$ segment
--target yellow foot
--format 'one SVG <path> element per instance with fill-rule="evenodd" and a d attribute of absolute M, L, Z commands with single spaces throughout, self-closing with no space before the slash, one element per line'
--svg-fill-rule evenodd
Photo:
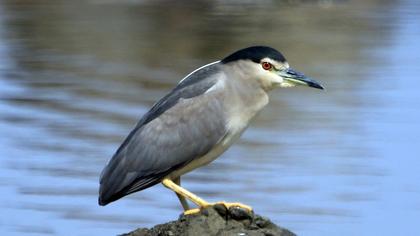
<path fill-rule="evenodd" d="M 193 208 L 195 209 L 191 209 L 184 211 L 183 215 L 184 214 L 185 215 L 190 215 L 199 213 L 201 210 L 201 208 Z"/>
<path fill-rule="evenodd" d="M 219 202 L 213 203 L 202 206 L 199 208 L 190 209 L 184 212 L 183 214 L 186 215 L 196 214 L 200 212 L 201 210 L 201 209 L 216 205 L 222 205 L 226 207 L 226 209 L 235 208 L 241 208 L 247 210 L 248 212 L 252 212 L 253 211 L 252 207 L 249 206 L 241 203 L 236 202 L 234 203 L 229 203 L 221 201 Z"/>
<path fill-rule="evenodd" d="M 252 207 L 249 206 L 238 202 L 230 203 L 225 202 L 221 201 L 222 202 L 217 202 L 211 205 L 219 205 L 217 204 L 223 205 L 228 209 L 232 208 L 233 207 L 241 208 L 246 210 L 250 212 L 254 211 L 253 210 Z"/>

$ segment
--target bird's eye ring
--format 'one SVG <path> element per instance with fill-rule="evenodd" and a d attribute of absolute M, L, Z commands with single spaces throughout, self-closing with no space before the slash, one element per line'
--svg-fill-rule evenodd
<path fill-rule="evenodd" d="M 263 69 L 265 70 L 269 70 L 272 69 L 272 64 L 268 62 L 262 62 L 262 64 L 261 64 Z"/>

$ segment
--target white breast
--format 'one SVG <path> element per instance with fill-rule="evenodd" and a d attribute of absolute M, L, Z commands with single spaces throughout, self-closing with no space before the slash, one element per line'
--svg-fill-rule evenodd
<path fill-rule="evenodd" d="M 194 160 L 182 168 L 171 173 L 170 177 L 174 178 L 189 172 L 194 169 L 207 164 L 214 160 L 230 147 L 241 135 L 248 126 L 251 121 L 268 102 L 268 96 L 264 91 L 251 88 L 238 88 L 230 83 L 229 79 L 223 76 L 221 76 L 216 84 L 209 89 L 206 93 L 217 93 L 230 87 L 229 91 L 233 92 L 232 93 L 225 95 L 226 123 L 227 133 L 216 145 L 210 152 L 203 156 Z M 251 89 L 248 92 L 247 89 Z"/>
<path fill-rule="evenodd" d="M 197 168 L 208 164 L 214 160 L 230 147 L 233 143 L 239 139 L 241 135 L 248 126 L 250 122 L 261 109 L 261 108 L 267 104 L 268 98 L 267 100 L 263 99 L 259 105 L 254 107 L 252 106 L 245 109 L 241 113 L 233 114 L 229 117 L 227 125 L 228 131 L 226 134 L 210 152 L 203 156 L 194 160 L 187 165 L 182 168 L 171 173 L 169 177 L 174 178 L 180 176 L 193 170 Z"/>

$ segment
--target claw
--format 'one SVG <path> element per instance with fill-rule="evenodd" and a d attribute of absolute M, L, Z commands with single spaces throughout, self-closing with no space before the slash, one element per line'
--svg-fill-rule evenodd
<path fill-rule="evenodd" d="M 233 207 L 236 207 L 244 209 L 250 212 L 254 211 L 253 210 L 252 207 L 249 206 L 238 202 L 230 203 L 222 201 L 218 202 L 217 202 L 211 205 L 213 205 L 220 204 L 225 206 L 228 210 L 229 209 Z"/>
<path fill-rule="evenodd" d="M 199 213 L 201 210 L 201 208 L 193 208 L 195 209 L 190 209 L 183 212 L 184 215 L 190 215 Z"/>
<path fill-rule="evenodd" d="M 183 212 L 185 213 L 182 214 L 186 215 L 190 215 L 199 213 L 202 209 L 216 205 L 222 205 L 227 209 L 233 208 L 238 207 L 236 208 L 241 208 L 249 212 L 253 212 L 253 211 L 252 207 L 249 206 L 238 202 L 230 203 L 222 201 L 214 203 L 204 205 L 199 208 L 190 209 Z"/>

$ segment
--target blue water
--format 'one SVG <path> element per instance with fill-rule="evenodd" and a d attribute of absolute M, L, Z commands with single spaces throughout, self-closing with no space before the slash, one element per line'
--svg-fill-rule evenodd
<path fill-rule="evenodd" d="M 0 234 L 5 235 L 114 235 L 176 219 L 182 210 L 175 195 L 160 185 L 129 196 L 105 207 L 97 206 L 98 177 L 102 168 L 141 115 L 159 98 L 171 89 L 183 76 L 201 65 L 217 60 L 236 49 L 255 44 L 266 44 L 281 50 L 292 66 L 323 83 L 327 91 L 298 88 L 272 91 L 270 103 L 236 144 L 218 160 L 185 176 L 182 181 L 186 188 L 210 201 L 239 201 L 252 206 L 257 213 L 270 217 L 274 222 L 301 235 L 420 235 L 417 223 L 420 218 L 420 123 L 420 95 L 417 84 L 420 72 L 420 4 L 415 0 L 379 2 L 321 1 L 246 3 L 201 1 L 193 3 L 118 1 L 60 1 L 0 1 Z"/>

